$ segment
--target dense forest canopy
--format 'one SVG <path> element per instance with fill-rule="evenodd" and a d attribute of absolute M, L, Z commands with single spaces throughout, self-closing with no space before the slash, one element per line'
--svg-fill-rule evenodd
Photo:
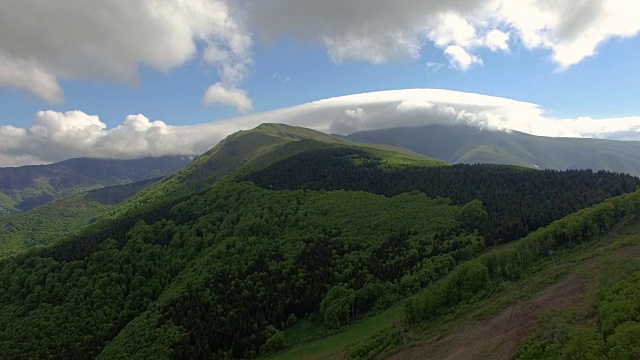
<path fill-rule="evenodd" d="M 470 226 L 476 226 L 489 244 L 504 243 L 526 236 L 530 232 L 576 211 L 596 204 L 610 197 L 634 191 L 640 184 L 640 179 L 632 176 L 601 171 L 595 173 L 589 170 L 541 171 L 509 166 L 487 165 L 461 165 L 430 167 L 411 167 L 389 168 L 384 166 L 380 158 L 358 149 L 346 148 L 330 148 L 292 156 L 242 178 L 271 189 L 336 189 L 359 190 L 390 196 L 419 189 L 430 197 L 445 197 L 461 204 L 477 199 L 481 200 L 489 215 L 488 221 Z"/>
<path fill-rule="evenodd" d="M 18 254 L 36 246 L 51 245 L 80 231 L 89 224 L 97 221 L 102 217 L 115 213 L 119 204 L 159 180 L 157 178 L 130 184 L 115 186 L 92 190 L 87 192 L 59 199 L 26 212 L 9 216 L 0 216 L 0 258 Z"/>
<path fill-rule="evenodd" d="M 225 182 L 200 195 L 175 205 L 169 210 L 160 208 L 129 228 L 123 222 L 107 223 L 80 236 L 74 241 L 85 245 L 76 247 L 66 243 L 50 250 L 44 249 L 2 262 L 0 296 L 1 308 L 0 334 L 2 353 L 14 356 L 40 357 L 61 356 L 68 358 L 98 355 L 112 339 L 116 345 L 107 348 L 108 353 L 123 351 L 139 343 L 141 334 L 134 331 L 136 324 L 150 316 L 158 319 L 143 330 L 174 334 L 173 343 L 161 353 L 192 358 L 211 353 L 235 357 L 255 356 L 271 336 L 270 325 L 278 330 L 292 313 L 299 318 L 318 311 L 326 293 L 336 285 L 354 292 L 346 312 L 336 311 L 328 326 L 338 326 L 375 308 L 384 308 L 445 274 L 459 261 L 468 259 L 482 250 L 484 242 L 477 234 L 467 232 L 458 220 L 464 209 L 445 199 L 430 199 L 420 192 L 391 198 L 361 192 L 287 191 L 264 190 L 248 183 Z"/>
<path fill-rule="evenodd" d="M 408 322 L 429 321 L 445 315 L 455 307 L 483 297 L 502 281 L 517 279 L 526 267 L 548 256 L 548 251 L 596 240 L 619 223 L 640 218 L 639 178 L 616 173 L 583 171 L 540 171 L 508 166 L 482 165 L 443 166 L 434 160 L 384 148 L 353 146 L 339 139 L 325 145 L 314 131 L 266 125 L 260 129 L 236 134 L 177 174 L 151 186 L 118 208 L 118 215 L 100 221 L 52 246 L 40 247 L 0 261 L 0 353 L 9 358 L 126 359 L 250 358 L 269 354 L 289 345 L 284 335 L 300 318 L 331 333 L 411 297 L 403 308 Z M 124 196 L 119 192 L 96 192 L 87 196 L 94 201 L 112 205 Z M 486 247 L 525 237 L 516 244 L 491 250 Z"/>

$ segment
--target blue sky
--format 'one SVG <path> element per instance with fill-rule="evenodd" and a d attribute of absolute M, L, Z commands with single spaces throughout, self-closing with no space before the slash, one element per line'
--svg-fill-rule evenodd
<path fill-rule="evenodd" d="M 168 152 L 200 152 L 183 144 L 155 144 L 157 133 L 170 133 L 172 128 L 223 121 L 236 124 L 228 132 L 270 117 L 276 110 L 319 100 L 355 94 L 405 89 L 452 89 L 449 100 L 436 92 L 406 93 L 392 100 L 429 103 L 421 108 L 454 110 L 453 122 L 471 114 L 486 123 L 542 135 L 640 139 L 640 97 L 636 89 L 640 79 L 640 6 L 624 0 L 596 0 L 577 3 L 567 0 L 550 3 L 540 0 L 490 0 L 453 2 L 442 0 L 327 0 L 323 2 L 308 0 L 242 0 L 139 1 L 105 0 L 97 4 L 78 4 L 71 0 L 62 0 L 52 3 L 0 4 L 0 134 L 6 142 L 0 145 L 0 165 L 48 162 L 67 156 L 113 156 L 158 155 L 151 148 L 169 148 Z M 376 96 L 346 101 L 333 122 L 361 108 L 359 121 L 365 130 L 368 119 L 377 117 L 374 102 L 389 103 L 388 93 Z M 118 129 L 139 146 L 131 152 L 106 143 L 110 131 Z M 500 105 L 479 104 L 466 99 L 465 93 L 493 96 Z M 403 125 L 406 121 L 399 118 L 381 126 Z M 438 100 L 414 97 L 434 95 Z M 293 123 L 304 123 L 304 119 L 288 119 Z"/>
<path fill-rule="evenodd" d="M 596 118 L 635 116 L 640 114 L 640 93 L 636 90 L 640 80 L 640 36 L 630 39 L 609 41 L 599 47 L 598 54 L 562 71 L 550 60 L 548 51 L 516 48 L 509 54 L 482 51 L 483 65 L 475 66 L 465 72 L 449 67 L 446 58 L 433 47 L 425 46 L 419 59 L 406 59 L 383 64 L 374 64 L 352 60 L 337 64 L 331 61 L 324 48 L 317 45 L 306 45 L 284 40 L 270 46 L 256 45 L 255 66 L 246 83 L 246 88 L 254 100 L 254 111 L 258 112 L 286 107 L 331 97 L 374 91 L 413 88 L 437 88 L 479 93 L 531 102 L 544 106 L 550 114 L 560 117 L 590 116 Z M 202 123 L 236 116 L 237 112 L 230 106 L 202 106 L 201 95 L 218 76 L 199 60 L 193 60 L 174 70 L 165 72 L 143 67 L 138 84 L 132 85 L 90 81 L 66 81 L 62 83 L 65 93 L 65 103 L 53 105 L 23 92 L 0 87 L 0 125 L 28 126 L 37 111 L 51 109 L 57 111 L 80 110 L 90 114 L 97 114 L 110 127 L 117 126 L 126 115 L 141 113 L 152 119 L 160 119 L 173 125 Z M 442 67 L 435 73 L 426 67 L 428 62 L 441 63 Z"/>

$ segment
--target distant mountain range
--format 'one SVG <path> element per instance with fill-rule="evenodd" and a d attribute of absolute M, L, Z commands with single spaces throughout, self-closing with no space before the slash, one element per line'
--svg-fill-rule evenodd
<path fill-rule="evenodd" d="M 483 163 L 508 164 L 540 169 L 582 169 L 603 170 L 640 175 L 640 142 L 577 138 L 559 138 L 536 136 L 514 131 L 509 132 L 484 130 L 475 127 L 465 126 L 430 125 L 419 127 L 407 127 L 359 132 L 343 137 L 354 142 L 392 144 L 450 163 Z"/>
<path fill-rule="evenodd" d="M 136 159 L 131 160 L 97 159 L 80 158 L 68 160 L 53 164 L 45 165 L 26 166 L 13 168 L 0 168 L 0 215 L 8 215 L 23 212 L 44 204 L 61 197 L 110 186 L 127 184 L 164 176 L 180 170 L 190 163 L 192 158 L 185 156 L 167 156 L 165 157 Z"/>

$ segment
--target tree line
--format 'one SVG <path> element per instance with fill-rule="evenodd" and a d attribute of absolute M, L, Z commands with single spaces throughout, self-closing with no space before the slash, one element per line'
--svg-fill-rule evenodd
<path fill-rule="evenodd" d="M 549 170 L 536 170 L 511 166 L 462 164 L 450 166 L 426 167 L 396 167 L 385 163 L 378 157 L 361 149 L 349 148 L 327 148 L 295 155 L 241 178 L 271 189 L 332 189 L 361 190 L 387 196 L 418 190 L 432 197 L 451 198 L 456 204 L 464 204 L 476 199 L 480 199 L 489 215 L 487 220 L 477 225 L 480 233 L 486 240 L 488 245 L 501 244 L 521 238 L 533 231 L 579 210 L 599 203 L 608 198 L 635 191 L 640 185 L 640 179 L 632 176 L 604 171 L 578 170 L 557 171 Z"/>

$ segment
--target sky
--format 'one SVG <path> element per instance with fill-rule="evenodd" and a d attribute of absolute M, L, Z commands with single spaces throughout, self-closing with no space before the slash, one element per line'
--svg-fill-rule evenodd
<path fill-rule="evenodd" d="M 640 3 L 626 0 L 316 0 L 121 0 L 40 2 L 11 0 L 0 2 L 0 166 L 50 163 L 74 157 L 104 157 L 127 158 L 176 154 L 199 155 L 231 133 L 267 122 L 281 122 L 342 134 L 363 130 L 430 124 L 467 124 L 495 130 L 516 130 L 538 135 L 640 140 Z"/>

